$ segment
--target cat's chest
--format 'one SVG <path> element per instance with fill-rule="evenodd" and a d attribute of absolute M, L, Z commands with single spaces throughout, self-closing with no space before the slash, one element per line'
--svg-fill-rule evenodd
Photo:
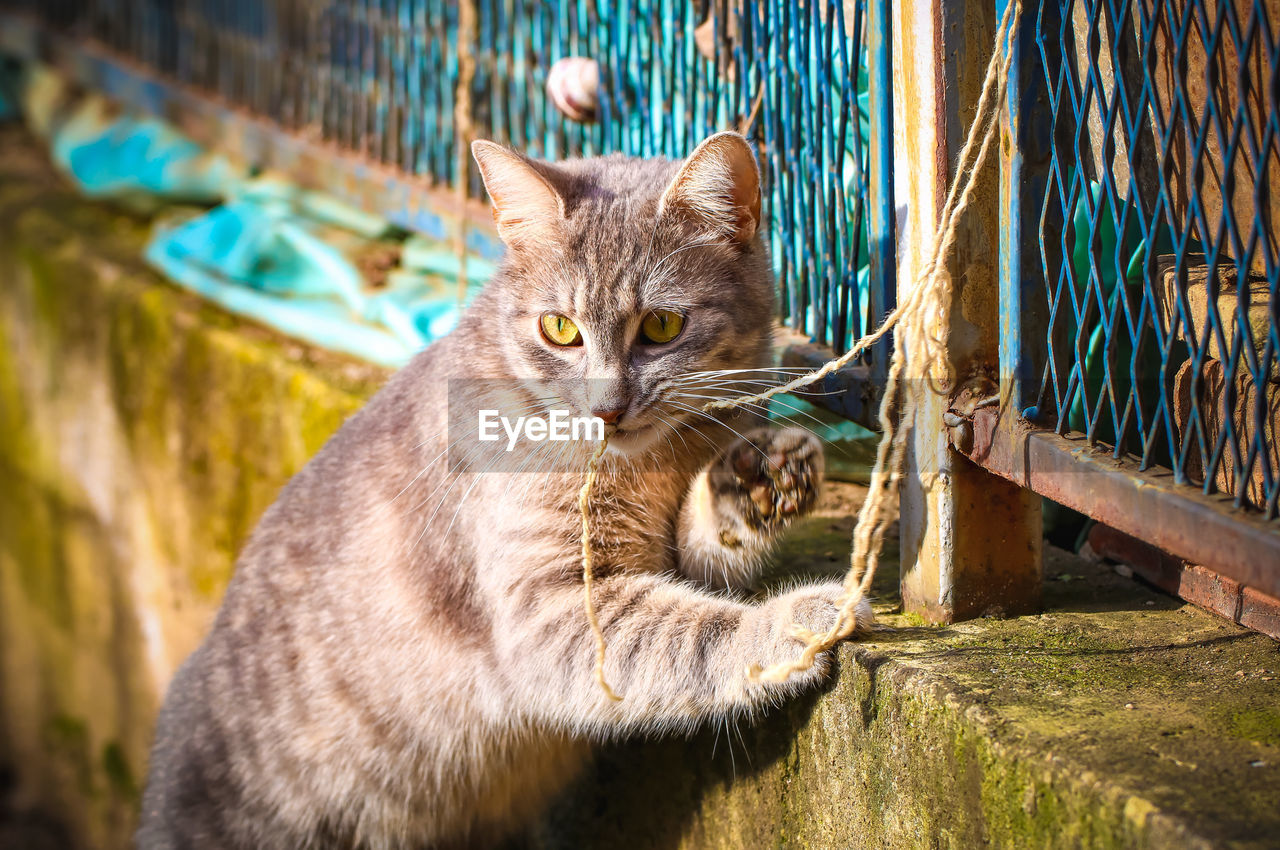
<path fill-rule="evenodd" d="M 591 539 L 602 563 L 624 568 L 649 571 L 670 569 L 674 563 L 678 514 L 689 483 L 687 476 L 678 471 L 666 473 L 649 473 L 638 476 L 604 480 L 593 494 L 591 512 Z M 580 531 L 581 515 L 574 502 L 573 520 Z"/>

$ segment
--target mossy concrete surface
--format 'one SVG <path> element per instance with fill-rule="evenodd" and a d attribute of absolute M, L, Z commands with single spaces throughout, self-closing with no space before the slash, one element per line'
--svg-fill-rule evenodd
<path fill-rule="evenodd" d="M 137 262 L 147 223 L 79 199 L 52 175 L 38 151 L 11 132 L 0 132 L 0 743 L 0 765 L 16 773 L 21 805 L 61 822 L 75 847 L 123 847 L 133 824 L 153 717 L 164 682 L 206 629 L 246 534 L 280 487 L 385 377 L 382 372 L 305 348 L 225 315 L 160 282 Z M 1274 643 L 1060 552 L 1050 551 L 1043 615 L 932 628 L 896 614 L 896 553 L 889 552 L 875 589 L 884 630 L 840 649 L 840 670 L 827 689 L 751 723 L 718 726 L 690 739 L 612 745 L 527 838 L 542 848 L 1280 847 L 1280 653 Z M 860 487 L 833 484 L 818 515 L 803 522 L 777 559 L 775 576 L 842 573 Z"/>
<path fill-rule="evenodd" d="M 0 761 L 16 776 L 18 802 L 61 820 L 78 847 L 124 847 L 133 826 L 155 711 L 170 675 L 207 630 L 244 539 L 279 489 L 386 377 L 380 369 L 317 353 L 222 313 L 160 281 L 140 262 L 148 222 L 82 200 L 51 171 L 40 151 L 14 130 L 0 130 Z"/>
<path fill-rule="evenodd" d="M 896 553 L 891 552 L 875 586 L 881 631 L 839 650 L 839 673 L 824 692 L 783 708 L 761 722 L 710 728 L 692 739 L 622 744 L 607 748 L 597 764 L 537 830 L 535 845 L 541 848 L 835 848 L 1280 847 L 1280 644 L 1119 576 L 1109 568 L 1048 547 L 1044 614 L 934 628 L 898 613 Z M 777 558 L 779 573 L 843 574 L 859 487 L 829 487 L 819 516 L 805 520 Z"/>

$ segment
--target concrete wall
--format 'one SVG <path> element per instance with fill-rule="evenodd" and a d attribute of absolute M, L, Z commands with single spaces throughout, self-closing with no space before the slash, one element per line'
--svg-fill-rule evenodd
<path fill-rule="evenodd" d="M 83 202 L 57 181 L 33 147 L 15 143 L 13 130 L 0 134 L 0 362 L 0 731 L 0 761 L 17 766 L 19 798 L 56 813 L 83 847 L 123 847 L 132 827 L 155 712 L 170 674 L 203 635 L 220 599 L 239 547 L 276 492 L 381 381 L 382 373 L 365 366 L 318 356 L 239 322 L 158 281 L 139 261 L 147 223 Z"/>

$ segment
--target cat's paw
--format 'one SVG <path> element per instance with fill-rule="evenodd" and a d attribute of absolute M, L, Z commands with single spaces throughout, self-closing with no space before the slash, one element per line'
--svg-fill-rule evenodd
<path fill-rule="evenodd" d="M 823 458 L 821 443 L 814 435 L 800 428 L 769 429 L 761 428 L 749 432 L 729 447 L 719 462 L 720 479 L 733 485 L 726 489 L 745 525 L 759 531 L 773 532 L 812 509 L 817 500 L 822 478 Z"/>
<path fill-rule="evenodd" d="M 778 629 L 787 637 L 802 644 L 807 643 L 807 633 L 819 634 L 829 632 L 836 624 L 840 610 L 844 603 L 845 592 L 842 584 L 824 583 L 816 585 L 803 586 L 777 597 L 776 621 L 781 624 Z M 875 622 L 869 599 L 861 598 L 855 608 L 856 620 L 851 635 L 865 632 Z"/>
<path fill-rule="evenodd" d="M 770 618 L 768 645 L 761 648 L 761 656 L 769 661 L 758 665 L 763 669 L 773 665 L 798 660 L 811 638 L 830 632 L 837 624 L 844 601 L 845 593 L 843 586 L 835 582 L 801 587 L 771 599 L 765 606 Z M 801 687 L 824 679 L 830 670 L 830 652 L 824 652 L 815 657 L 813 667 L 793 672 L 787 679 L 786 684 Z M 850 636 L 865 633 L 873 624 L 874 618 L 869 599 L 861 598 L 854 608 L 855 620 Z"/>

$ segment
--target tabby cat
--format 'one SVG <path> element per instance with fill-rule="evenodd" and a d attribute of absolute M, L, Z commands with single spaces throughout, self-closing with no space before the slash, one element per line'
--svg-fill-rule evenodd
<path fill-rule="evenodd" d="M 160 715 L 137 840 L 142 849 L 488 847 L 532 818 L 586 762 L 592 743 L 621 736 L 686 732 L 712 719 L 750 715 L 818 683 L 829 660 L 783 684 L 751 684 L 745 670 L 793 658 L 801 647 L 792 624 L 823 631 L 834 623 L 839 584 L 807 585 L 757 603 L 741 601 L 778 533 L 813 506 L 821 479 L 821 445 L 800 428 L 770 430 L 746 414 L 717 420 L 699 411 L 707 399 L 759 389 L 768 382 L 774 283 L 760 229 L 759 173 L 752 150 L 739 134 L 708 137 L 685 162 L 613 156 L 548 164 L 481 140 L 472 146 L 508 253 L 498 271 L 449 336 L 415 356 L 284 489 L 248 541 L 208 638 L 175 675 Z M 605 674 L 623 700 L 609 700 L 594 676 L 594 643 L 583 610 L 578 492 L 586 459 L 599 443 L 562 443 L 555 463 L 541 446 L 508 463 L 504 441 L 482 445 L 455 412 L 488 407 L 527 414 L 556 408 L 605 420 L 610 436 L 591 503 L 596 603 L 608 650 Z M 865 603 L 858 612 L 860 628 L 872 617 Z"/>

